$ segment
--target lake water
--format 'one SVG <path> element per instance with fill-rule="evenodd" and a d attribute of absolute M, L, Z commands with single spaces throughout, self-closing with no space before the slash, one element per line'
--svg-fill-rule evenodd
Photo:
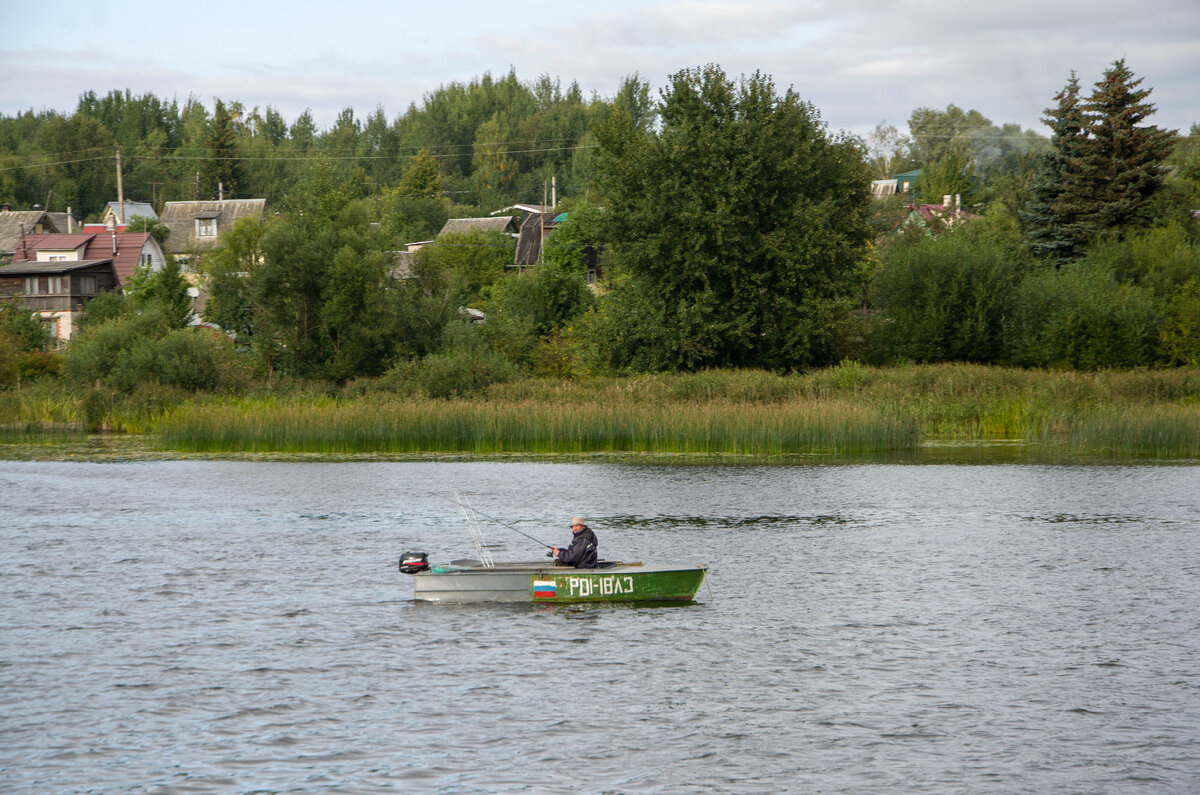
<path fill-rule="evenodd" d="M 772 466 L 651 466 L 598 463 L 498 463 L 0 462 L 0 790 L 26 792 L 355 792 L 404 791 L 471 792 L 1194 792 L 1200 790 L 1200 468 L 1193 466 L 864 465 Z M 711 565 L 710 583 L 689 606 L 441 606 L 411 602 L 411 581 L 395 569 L 403 550 L 426 550 L 435 562 L 476 555 L 451 492 L 464 490 L 478 510 L 549 543 L 567 542 L 569 517 L 583 513 L 599 536 L 602 557 Z M 483 522 L 497 559 L 536 559 L 537 545 L 497 523 Z"/>

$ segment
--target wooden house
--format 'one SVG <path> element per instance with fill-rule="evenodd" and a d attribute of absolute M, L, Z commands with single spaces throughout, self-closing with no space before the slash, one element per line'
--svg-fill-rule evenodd
<path fill-rule="evenodd" d="M 170 230 L 165 250 L 184 262 L 199 253 L 220 246 L 222 237 L 242 218 L 263 219 L 266 215 L 266 199 L 229 199 L 216 201 L 190 201 L 166 202 L 159 219 Z"/>
<path fill-rule="evenodd" d="M 160 270 L 165 264 L 165 256 L 157 241 L 150 233 L 113 232 L 100 233 L 91 232 L 70 234 L 27 235 L 21 239 L 13 256 L 13 264 L 32 262 L 72 262 L 107 259 L 111 261 L 116 271 L 119 286 L 123 286 L 138 267 L 145 267 L 153 271 Z"/>
<path fill-rule="evenodd" d="M 23 237 L 56 233 L 70 233 L 79 230 L 79 223 L 68 213 L 53 213 L 38 209 L 26 211 L 13 211 L 8 204 L 0 205 L 0 263 L 11 262 L 14 254 Z"/>
<path fill-rule="evenodd" d="M 96 259 L 29 261 L 0 266 L 0 302 L 17 302 L 48 325 L 52 336 L 59 341 L 68 340 L 78 329 L 79 320 L 88 301 L 95 295 L 118 288 L 117 274 L 112 258 Z"/>

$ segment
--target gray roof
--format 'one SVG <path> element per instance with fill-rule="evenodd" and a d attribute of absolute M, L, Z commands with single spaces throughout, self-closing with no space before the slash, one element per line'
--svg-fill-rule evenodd
<path fill-rule="evenodd" d="M 510 216 L 501 216 L 497 217 L 449 219 L 437 236 L 440 237 L 447 234 L 464 233 L 472 231 L 517 233 L 517 226 L 515 220 Z"/>
<path fill-rule="evenodd" d="M 530 214 L 525 220 L 521 228 L 514 260 L 514 265 L 519 267 L 534 265 L 540 261 L 543 238 L 548 238 L 559 225 L 560 219 L 566 214 L 555 211 L 545 213 L 538 213 Z"/>
<path fill-rule="evenodd" d="M 231 199 L 222 201 L 185 201 L 165 203 L 159 219 L 170 231 L 165 249 L 172 253 L 186 253 L 194 250 L 214 247 L 235 222 L 245 217 L 262 218 L 266 213 L 266 199 Z M 217 239 L 195 240 L 195 220 L 199 219 L 217 219 Z"/>
<path fill-rule="evenodd" d="M 12 255 L 19 245 L 22 223 L 24 227 L 24 231 L 27 236 L 37 234 L 36 229 L 39 224 L 43 226 L 42 234 L 49 233 L 67 232 L 67 214 L 37 210 L 0 212 L 0 255 Z"/>
<path fill-rule="evenodd" d="M 123 223 L 128 224 L 132 217 L 138 216 L 150 219 L 156 219 L 159 217 L 150 203 L 125 200 L 124 205 L 124 213 L 120 216 Z M 118 201 L 107 202 L 107 208 L 115 214 L 118 207 Z"/>

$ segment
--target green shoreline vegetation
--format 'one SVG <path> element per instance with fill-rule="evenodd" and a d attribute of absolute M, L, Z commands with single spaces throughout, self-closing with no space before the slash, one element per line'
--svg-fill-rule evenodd
<path fill-rule="evenodd" d="M 84 95 L 76 112 L 0 116 L 0 157 L 14 162 L 0 186 L 0 202 L 25 207 L 51 194 L 97 221 L 116 192 L 103 158 L 67 155 L 120 145 L 130 164 L 122 184 L 129 198 L 269 197 L 270 210 L 223 225 L 212 248 L 180 238 L 191 223 L 128 217 L 136 246 L 153 237 L 168 254 L 161 268 L 141 267 L 110 292 L 18 261 L 0 271 L 0 457 L 118 460 L 185 457 L 343 459 L 556 457 L 684 461 L 907 460 L 1200 461 L 1200 123 L 1185 133 L 1149 125 L 1151 89 L 1119 58 L 1088 89 L 1073 72 L 1045 112 L 1050 138 L 955 106 L 915 109 L 904 134 L 882 123 L 866 138 L 829 130 L 816 107 L 763 73 L 733 78 L 715 64 L 680 70 L 658 92 L 634 74 L 612 98 L 591 98 L 546 76 L 524 85 L 515 74 L 444 86 L 389 123 L 380 109 L 362 124 L 348 107 L 332 130 L 318 131 L 307 113 L 289 127 L 275 110 L 190 100 L 183 106 L 125 92 Z M 78 321 L 54 314 L 87 301 Z"/>
<path fill-rule="evenodd" d="M 391 393 L 372 381 L 320 394 L 302 392 L 181 397 L 177 402 L 155 402 L 137 394 L 110 402 L 99 417 L 86 397 L 38 384 L 0 394 L 0 457 L 25 457 L 31 448 L 42 445 L 40 457 L 55 457 L 55 447 L 87 459 L 87 448 L 79 445 L 91 427 L 140 440 L 129 456 L 297 455 L 378 457 L 453 454 L 467 456 L 620 454 L 758 459 L 782 456 L 867 454 L 912 451 L 931 444 L 987 445 L 1006 441 L 1026 457 L 1042 459 L 1200 459 L 1200 369 L 1079 372 L 1030 370 L 961 364 L 918 365 L 877 368 L 846 361 L 834 367 L 791 376 L 738 370 L 569 381 L 530 379 L 491 385 L 479 397 L 440 399 Z"/>

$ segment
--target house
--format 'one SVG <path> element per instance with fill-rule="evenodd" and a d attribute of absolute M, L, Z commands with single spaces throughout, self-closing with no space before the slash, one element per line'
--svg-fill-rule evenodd
<path fill-rule="evenodd" d="M 109 202 L 103 215 L 102 223 L 106 229 L 112 229 L 120 227 L 127 227 L 133 217 L 137 216 L 152 220 L 157 220 L 158 216 L 151 204 L 126 200 L 123 211 L 118 215 L 119 202 Z"/>
<path fill-rule="evenodd" d="M 230 230 L 237 221 L 243 218 L 263 219 L 266 214 L 266 199 L 232 199 L 216 201 L 190 201 L 166 202 L 158 219 L 170 229 L 165 251 L 176 255 L 181 260 L 186 260 L 198 253 L 219 246 L 223 235 Z"/>
<path fill-rule="evenodd" d="M 883 179 L 881 180 L 873 180 L 871 183 L 871 193 L 874 198 L 886 198 L 884 197 L 895 195 L 897 191 L 897 183 L 895 179 Z"/>
<path fill-rule="evenodd" d="M 551 211 L 530 213 L 521 225 L 513 267 L 520 269 L 535 265 L 541 261 L 543 243 L 566 218 L 568 214 Z"/>
<path fill-rule="evenodd" d="M 29 311 L 49 325 L 52 336 L 58 341 L 67 341 L 78 329 L 78 323 L 85 310 L 86 303 L 100 293 L 116 289 L 119 283 L 112 258 L 96 259 L 56 260 L 32 260 L 0 266 L 0 302 L 19 301 Z"/>
<path fill-rule="evenodd" d="M 16 250 L 22 237 L 55 233 L 72 233 L 80 226 L 70 213 L 52 213 L 37 209 L 26 211 L 13 211 L 7 203 L 0 206 L 0 262 L 11 262 L 13 254 Z"/>
<path fill-rule="evenodd" d="M 963 223 L 979 218 L 979 216 L 962 210 L 960 196 L 943 196 L 943 204 L 911 204 L 883 239 L 885 240 L 903 230 L 910 229 L 920 230 L 926 235 L 938 234 Z"/>
<path fill-rule="evenodd" d="M 27 235 L 21 239 L 13 256 L 13 265 L 31 262 L 74 262 L 106 259 L 111 261 L 117 275 L 118 285 L 123 286 L 139 266 L 147 267 L 152 271 L 160 270 L 165 264 L 165 255 L 158 243 L 150 233 L 113 232 L 93 233 Z"/>
<path fill-rule="evenodd" d="M 553 246 L 549 241 L 554 233 L 569 217 L 569 212 L 550 211 L 529 214 L 522 224 L 513 266 L 522 271 L 541 262 L 543 258 L 543 249 Z M 603 276 L 599 262 L 599 252 L 589 244 L 580 252 L 583 264 L 587 267 L 587 280 L 590 285 Z"/>
<path fill-rule="evenodd" d="M 915 192 L 922 172 L 921 168 L 901 173 L 894 176 L 895 188 L 894 193 L 900 194 L 911 193 Z"/>
<path fill-rule="evenodd" d="M 510 216 L 501 216 L 497 217 L 449 219 L 436 237 L 441 237 L 448 234 L 460 234 L 474 231 L 485 232 L 501 232 L 516 237 L 519 229 L 515 219 Z"/>

